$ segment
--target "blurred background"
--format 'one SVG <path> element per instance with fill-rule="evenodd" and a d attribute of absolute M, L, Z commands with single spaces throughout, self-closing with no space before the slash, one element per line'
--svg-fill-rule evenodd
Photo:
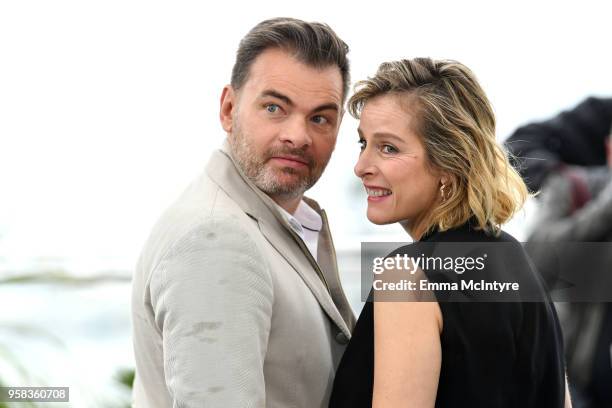
<path fill-rule="evenodd" d="M 128 407 L 133 363 L 129 309 L 131 274 L 141 247 L 158 216 L 203 168 L 210 153 L 222 143 L 224 135 L 218 121 L 218 103 L 222 87 L 228 82 L 238 42 L 251 27 L 264 18 L 284 16 L 327 22 L 349 45 L 354 81 L 373 74 L 381 61 L 420 56 L 457 59 L 475 71 L 497 112 L 499 141 L 527 122 L 546 119 L 590 96 L 612 96 L 611 6 L 609 2 L 412 2 L 336 2 L 313 0 L 301 2 L 267 2 L 53 1 L 0 2 L 0 311 L 0 386 L 70 386 L 70 404 L 47 403 L 42 406 Z M 358 155 L 356 120 L 345 116 L 335 152 L 323 178 L 309 193 L 327 209 L 340 259 L 340 271 L 356 313 L 361 308 L 358 271 L 352 255 L 362 241 L 405 241 L 409 238 L 396 226 L 374 227 L 365 218 L 365 193 L 351 171 Z M 531 202 L 505 229 L 524 240 L 537 203 Z"/>

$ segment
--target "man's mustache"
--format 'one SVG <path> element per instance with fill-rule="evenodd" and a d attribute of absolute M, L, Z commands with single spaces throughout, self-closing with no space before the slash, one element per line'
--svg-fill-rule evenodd
<path fill-rule="evenodd" d="M 273 157 L 284 156 L 291 156 L 299 159 L 305 162 L 311 170 L 314 166 L 314 160 L 311 154 L 302 149 L 294 149 L 278 147 L 269 150 L 266 154 L 266 162 Z"/>

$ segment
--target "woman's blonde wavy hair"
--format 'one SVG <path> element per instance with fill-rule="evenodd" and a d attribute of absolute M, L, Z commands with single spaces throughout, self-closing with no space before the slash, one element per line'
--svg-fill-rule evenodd
<path fill-rule="evenodd" d="M 358 82 L 355 86 L 355 91 L 348 103 L 348 109 L 351 115 L 358 119 L 364 106 L 370 98 L 389 94 L 404 97 L 417 109 L 418 129 L 414 129 L 421 139 L 427 153 L 428 165 L 449 175 L 451 179 L 445 188 L 446 199 L 430 212 L 428 230 L 436 227 L 442 231 L 465 223 L 473 217 L 477 228 L 494 233 L 522 207 L 529 193 L 523 180 L 509 162 L 507 154 L 497 142 L 495 136 L 495 117 L 489 101 L 474 75 L 467 67 L 458 62 L 450 60 L 433 60 L 429 58 L 416 58 L 382 63 L 374 77 Z"/>

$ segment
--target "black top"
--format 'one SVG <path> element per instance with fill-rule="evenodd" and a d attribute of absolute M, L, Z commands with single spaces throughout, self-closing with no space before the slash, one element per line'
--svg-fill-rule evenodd
<path fill-rule="evenodd" d="M 519 254 L 512 254 L 512 259 L 501 259 L 497 265 L 509 264 L 521 266 L 530 271 L 529 276 L 539 284 L 531 286 L 541 288 L 541 302 L 438 302 L 442 313 L 443 325 L 441 336 L 442 362 L 435 407 L 471 407 L 560 408 L 564 406 L 565 388 L 565 373 L 561 332 L 556 313 L 548 295 L 541 285 L 541 279 L 531 269 L 522 248 Z M 374 367 L 374 313 L 373 302 L 367 301 L 364 306 L 354 330 L 352 338 L 338 366 L 329 406 L 333 408 L 348 407 L 352 408 L 371 407 L 372 402 Z M 467 225 L 447 231 L 430 233 L 420 241 L 441 242 L 510 242 L 519 245 L 513 237 L 504 232 L 495 237 L 474 229 Z"/>

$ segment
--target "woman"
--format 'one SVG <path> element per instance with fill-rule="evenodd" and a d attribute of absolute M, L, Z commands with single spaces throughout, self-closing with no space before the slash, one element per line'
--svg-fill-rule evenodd
<path fill-rule="evenodd" d="M 368 193 L 367 218 L 375 224 L 400 223 L 416 242 L 442 242 L 519 243 L 500 228 L 523 204 L 528 194 L 526 186 L 510 165 L 505 154 L 495 140 L 495 120 L 490 104 L 471 71 L 458 62 L 418 58 L 382 64 L 374 77 L 360 82 L 349 102 L 349 113 L 360 119 L 359 130 L 360 157 L 354 169 Z M 523 265 L 531 285 L 540 289 L 542 302 L 444 302 L 437 296 L 433 302 L 366 302 L 336 374 L 330 407 L 419 407 L 541 407 L 569 407 L 561 340 L 557 317 L 549 299 L 521 249 L 509 259 L 498 259 L 498 264 Z"/>

